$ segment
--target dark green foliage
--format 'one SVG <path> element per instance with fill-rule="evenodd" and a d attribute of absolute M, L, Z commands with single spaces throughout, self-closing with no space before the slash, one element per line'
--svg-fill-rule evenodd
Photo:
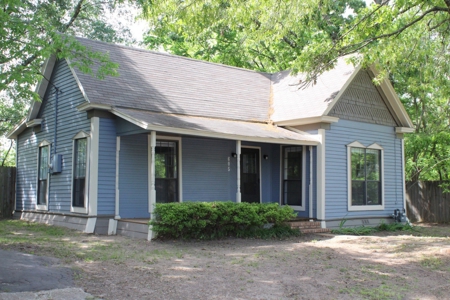
<path fill-rule="evenodd" d="M 382 223 L 375 227 L 364 227 L 366 226 L 350 227 L 344 228 L 343 225 L 345 222 L 341 223 L 341 225 L 339 229 L 332 230 L 332 233 L 336 234 L 359 235 L 368 235 L 377 232 L 387 231 L 391 232 L 398 231 L 411 231 L 415 229 L 409 224 L 397 223 L 392 223 L 388 224 L 386 223 Z"/>
<path fill-rule="evenodd" d="M 172 203 L 156 204 L 155 212 L 156 218 L 149 223 L 160 238 L 206 239 L 220 238 L 229 236 L 244 237 L 260 237 L 264 238 L 273 237 L 284 237 L 288 235 L 297 235 L 298 231 L 286 229 L 283 223 L 296 216 L 292 208 L 286 206 L 280 207 L 277 203 L 269 204 L 245 203 L 221 202 L 187 202 L 183 203 Z M 271 223 L 275 226 L 269 229 L 263 229 L 263 225 Z"/>

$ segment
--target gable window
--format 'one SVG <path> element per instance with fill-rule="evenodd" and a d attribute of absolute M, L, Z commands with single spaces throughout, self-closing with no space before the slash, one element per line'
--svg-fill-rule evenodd
<path fill-rule="evenodd" d="M 357 142 L 348 145 L 349 183 L 349 210 L 365 210 L 382 209 L 384 208 L 383 197 L 383 148 L 376 144 L 367 147 Z"/>
<path fill-rule="evenodd" d="M 304 190 L 303 186 L 304 170 L 304 163 L 303 146 L 285 146 L 281 148 L 283 152 L 282 177 L 282 204 L 291 206 L 297 210 L 304 210 Z"/>
<path fill-rule="evenodd" d="M 75 136 L 73 142 L 73 165 L 72 172 L 73 170 L 72 181 L 72 201 L 71 210 L 72 212 L 87 213 L 87 190 L 88 184 L 87 180 L 88 168 L 88 153 L 89 140 L 88 136 L 85 132 L 81 132 Z"/>
<path fill-rule="evenodd" d="M 47 210 L 48 200 L 49 176 L 50 149 L 50 144 L 45 141 L 40 144 L 38 152 L 38 172 L 37 195 L 37 209 L 42 209 Z"/>

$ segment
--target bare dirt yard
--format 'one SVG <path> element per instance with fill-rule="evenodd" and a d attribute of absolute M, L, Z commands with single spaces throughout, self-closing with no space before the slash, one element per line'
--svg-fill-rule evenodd
<path fill-rule="evenodd" d="M 0 248 L 59 258 L 62 265 L 72 267 L 77 285 L 96 297 L 106 299 L 450 299 L 450 225 L 423 224 L 416 227 L 414 231 L 390 233 L 379 233 L 369 236 L 329 235 L 307 235 L 286 240 L 230 239 L 215 241 L 146 241 L 117 236 L 96 236 L 65 229 L 18 221 L 0 221 Z"/>

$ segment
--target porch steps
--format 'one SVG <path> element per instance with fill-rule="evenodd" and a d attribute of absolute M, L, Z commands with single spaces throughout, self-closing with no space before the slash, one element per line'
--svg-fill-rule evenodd
<path fill-rule="evenodd" d="M 304 220 L 296 220 L 288 221 L 287 223 L 292 229 L 296 228 L 300 229 L 301 233 L 304 234 L 324 233 L 328 233 L 332 231 L 331 230 L 327 228 L 321 228 L 321 222 L 317 221 L 310 221 L 306 219 Z"/>

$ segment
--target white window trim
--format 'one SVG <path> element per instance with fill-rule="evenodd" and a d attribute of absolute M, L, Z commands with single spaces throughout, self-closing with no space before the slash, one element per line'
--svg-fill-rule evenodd
<path fill-rule="evenodd" d="M 241 145 L 241 149 L 243 148 L 258 149 L 259 153 L 259 178 L 260 196 L 259 203 L 262 203 L 262 182 L 261 157 L 261 147 L 257 146 L 253 146 Z M 241 154 L 242 156 L 242 151 L 241 150 Z M 242 157 L 240 158 L 242 161 Z M 240 160 L 239 164 L 241 162 Z M 242 192 L 241 195 L 242 197 Z M 242 184 L 241 185 L 242 187 Z"/>
<path fill-rule="evenodd" d="M 49 211 L 48 210 L 49 196 L 50 178 L 50 174 L 48 171 L 47 176 L 47 189 L 46 194 L 45 205 L 39 204 L 37 203 L 39 195 L 38 196 L 39 190 L 39 177 L 40 157 L 40 148 L 43 147 L 48 146 L 48 161 L 50 165 L 51 151 L 51 143 L 46 140 L 44 140 L 38 145 L 37 158 L 37 168 L 36 189 L 36 199 L 35 210 Z"/>
<path fill-rule="evenodd" d="M 72 171 L 71 180 L 71 184 L 70 211 L 76 213 L 88 214 L 89 200 L 89 173 L 90 166 L 89 161 L 90 161 L 89 157 L 90 153 L 90 134 L 83 131 L 78 132 L 72 139 L 72 166 L 71 173 Z M 86 160 L 87 158 L 86 164 L 85 187 L 85 194 L 84 207 L 73 207 L 73 188 L 75 161 L 75 140 L 85 138 L 87 139 Z"/>
<path fill-rule="evenodd" d="M 384 210 L 385 206 L 384 187 L 384 148 L 378 144 L 374 143 L 367 147 L 357 141 L 347 144 L 347 171 L 348 193 L 348 211 L 367 211 Z M 381 156 L 381 169 L 380 173 L 381 179 L 381 205 L 374 205 L 352 206 L 352 189 L 351 166 L 351 148 L 375 149 L 380 150 Z"/>
<path fill-rule="evenodd" d="M 305 182 L 306 174 L 306 147 L 304 144 L 302 147 L 302 206 L 294 206 L 288 205 L 296 211 L 306 211 L 306 207 L 305 203 L 306 199 L 305 196 L 306 196 L 305 192 L 306 188 Z M 284 170 L 284 159 L 283 161 L 284 156 L 283 147 L 290 146 L 294 147 L 297 145 L 280 145 L 280 197 L 279 202 L 283 207 L 283 194 L 284 188 L 283 184 L 284 178 L 283 174 Z"/>
<path fill-rule="evenodd" d="M 178 143 L 178 158 L 178 190 L 179 194 L 178 196 L 178 200 L 180 203 L 183 202 L 182 177 L 182 139 L 181 137 L 169 136 L 156 135 L 156 141 L 162 141 L 166 140 L 173 141 L 177 141 Z M 148 163 L 149 163 L 149 167 L 150 169 L 151 157 L 151 151 L 150 138 L 148 141 L 149 154 L 149 158 Z M 149 183 L 149 189 L 150 187 L 150 182 Z M 149 179 L 150 181 L 150 176 L 149 175 Z"/>

